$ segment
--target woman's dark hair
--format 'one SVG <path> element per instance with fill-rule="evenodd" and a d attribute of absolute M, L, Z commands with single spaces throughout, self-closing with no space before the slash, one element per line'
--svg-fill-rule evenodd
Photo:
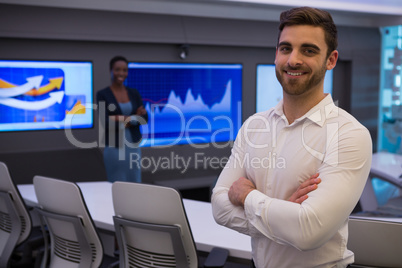
<path fill-rule="evenodd" d="M 325 34 L 325 40 L 328 47 L 327 58 L 332 52 L 332 51 L 336 50 L 338 45 L 337 36 L 337 29 L 335 25 L 331 15 L 326 11 L 314 8 L 308 7 L 298 7 L 300 8 L 295 8 L 282 12 L 280 16 L 280 21 L 278 38 L 278 42 L 281 35 L 282 31 L 286 26 L 299 25 L 309 25 L 313 26 L 320 27 L 324 30 Z"/>
<path fill-rule="evenodd" d="M 118 61 L 123 61 L 127 63 L 128 65 L 128 61 L 125 57 L 121 56 L 117 56 L 113 57 L 110 61 L 109 68 L 110 66 L 110 72 L 113 68 L 114 64 Z"/>

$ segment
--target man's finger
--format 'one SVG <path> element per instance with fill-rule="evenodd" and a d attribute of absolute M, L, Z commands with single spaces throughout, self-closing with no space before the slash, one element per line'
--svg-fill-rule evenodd
<path fill-rule="evenodd" d="M 299 198 L 295 200 L 295 202 L 300 204 L 305 201 L 308 197 L 308 195 L 304 195 Z"/>

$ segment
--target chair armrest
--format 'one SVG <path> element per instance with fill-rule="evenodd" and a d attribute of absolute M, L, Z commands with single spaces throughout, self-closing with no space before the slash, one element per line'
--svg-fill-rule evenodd
<path fill-rule="evenodd" d="M 204 267 L 207 268 L 217 268 L 224 267 L 225 264 L 229 254 L 229 251 L 226 249 L 216 247 L 214 248 L 213 248 L 207 257 L 204 263 Z"/>

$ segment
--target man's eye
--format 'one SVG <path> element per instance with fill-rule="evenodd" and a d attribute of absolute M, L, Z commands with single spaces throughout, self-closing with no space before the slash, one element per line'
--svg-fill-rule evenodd
<path fill-rule="evenodd" d="M 290 51 L 290 48 L 288 47 L 281 47 L 280 50 L 282 52 L 286 52 Z"/>
<path fill-rule="evenodd" d="M 307 55 L 311 55 L 316 54 L 316 51 L 312 49 L 306 49 L 305 52 Z"/>

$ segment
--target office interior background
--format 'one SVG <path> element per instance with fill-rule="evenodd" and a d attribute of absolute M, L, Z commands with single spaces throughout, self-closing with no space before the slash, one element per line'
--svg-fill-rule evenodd
<path fill-rule="evenodd" d="M 294 0 L 286 4 L 275 1 L 203 1 L 199 0 L 95 1 L 50 1 L 42 0 L 28 1 L 20 0 L 10 1 L 0 0 L 0 60 L 90 61 L 93 65 L 93 100 L 97 92 L 110 84 L 109 61 L 114 55 L 123 55 L 131 62 L 242 64 L 242 122 L 256 111 L 256 93 L 257 65 L 274 63 L 280 11 L 299 5 Z M 382 84 L 384 77 L 397 81 L 389 67 L 392 52 L 383 54 L 385 28 L 402 24 L 402 5 L 392 1 L 384 1 L 382 6 L 372 1 L 321 1 L 312 6 L 327 9 L 332 14 L 339 31 L 339 61 L 333 73 L 333 97 L 340 107 L 349 112 L 368 128 L 372 137 L 374 151 L 385 150 L 400 154 L 400 127 L 398 132 L 397 124 L 402 118 L 392 114 L 392 106 L 401 107 L 394 95 L 401 92 L 400 87 L 401 62 L 396 59 L 393 64 L 399 76 L 399 84 Z M 32 183 L 33 175 L 44 175 L 74 181 L 91 181 L 106 180 L 101 152 L 102 148 L 78 148 L 69 141 L 64 130 L 37 130 L 33 131 L 0 131 L 0 161 L 6 162 L 16 183 Z M 192 160 L 190 167 L 184 171 L 175 167 L 155 170 L 151 167 L 143 169 L 143 182 L 151 183 L 176 180 L 185 185 L 187 180 L 198 178 L 210 182 L 219 175 L 221 168 L 197 166 Z M 231 146 L 220 147 L 206 145 L 199 149 L 189 145 L 178 145 L 167 147 L 146 147 L 142 149 L 143 157 L 169 157 L 173 154 L 187 159 L 199 154 L 206 158 L 221 158 L 229 157 Z M 98 114 L 94 111 L 92 128 L 71 130 L 72 135 L 83 143 L 99 142 L 100 136 Z M 396 44 L 387 45 L 387 49 L 401 48 L 401 28 L 397 28 L 396 35 L 387 39 L 395 40 Z M 384 87 L 389 100 L 380 103 L 381 93 Z M 184 45 L 189 52 L 184 60 L 180 56 Z M 385 124 L 392 135 L 382 129 Z M 393 136 L 383 144 L 382 139 Z M 389 30 L 387 34 L 393 34 L 396 30 Z M 386 58 L 388 66 L 382 66 Z M 304 1 L 303 5 L 309 5 L 309 1 Z"/>

